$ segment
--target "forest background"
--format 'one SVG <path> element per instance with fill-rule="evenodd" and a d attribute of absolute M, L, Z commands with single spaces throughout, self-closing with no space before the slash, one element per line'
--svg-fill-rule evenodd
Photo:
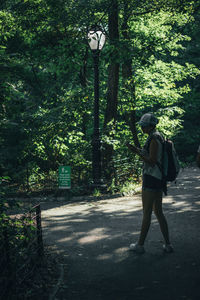
<path fill-rule="evenodd" d="M 87 42 L 87 33 L 90 27 L 95 24 L 101 25 L 106 33 L 106 43 L 100 55 L 100 128 L 102 144 L 102 172 L 109 191 L 115 192 L 137 184 L 141 173 L 141 163 L 137 157 L 127 149 L 126 143 L 131 142 L 138 146 L 142 146 L 145 138 L 137 124 L 141 115 L 147 112 L 153 112 L 159 119 L 158 127 L 165 137 L 173 140 L 182 165 L 194 161 L 200 140 L 200 81 L 200 18 L 199 13 L 200 1 L 183 1 L 103 0 L 6 0 L 0 2 L 0 146 L 0 175 L 3 184 L 9 185 L 9 192 L 56 190 L 58 185 L 58 166 L 63 165 L 72 166 L 72 194 L 84 194 L 92 180 L 92 147 L 94 91 L 94 75 L 92 54 Z"/>

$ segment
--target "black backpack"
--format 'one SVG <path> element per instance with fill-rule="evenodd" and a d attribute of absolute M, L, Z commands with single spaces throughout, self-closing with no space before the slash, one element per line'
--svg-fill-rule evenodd
<path fill-rule="evenodd" d="M 164 139 L 158 132 L 156 132 L 151 136 L 150 136 L 145 147 L 149 153 L 149 149 L 150 143 L 153 137 L 158 138 L 161 143 L 163 147 L 162 152 L 162 162 L 161 164 L 157 162 L 157 164 L 162 174 L 162 178 L 165 188 L 165 194 L 167 194 L 166 183 L 166 182 L 170 182 L 175 181 L 177 177 L 180 170 L 180 166 L 177 154 L 174 145 L 172 141 L 168 139 Z"/>
<path fill-rule="evenodd" d="M 171 181 L 169 182 L 175 181 L 179 173 L 180 169 L 180 165 L 176 151 L 173 142 L 170 140 L 168 139 L 164 141 L 163 146 L 162 168 L 162 173 L 166 181 Z"/>

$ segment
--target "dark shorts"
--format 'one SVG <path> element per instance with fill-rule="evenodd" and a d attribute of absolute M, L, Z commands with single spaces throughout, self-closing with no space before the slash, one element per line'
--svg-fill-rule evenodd
<path fill-rule="evenodd" d="M 143 175 L 143 183 L 142 188 L 143 190 L 152 191 L 162 191 L 163 189 L 163 185 L 162 180 L 160 180 L 150 175 L 144 174 Z"/>

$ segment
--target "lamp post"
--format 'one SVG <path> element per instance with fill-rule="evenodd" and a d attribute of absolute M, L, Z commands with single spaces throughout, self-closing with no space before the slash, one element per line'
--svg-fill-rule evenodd
<path fill-rule="evenodd" d="M 88 42 L 93 54 L 94 68 L 94 129 L 92 141 L 92 166 L 93 184 L 98 187 L 102 183 L 101 176 L 101 148 L 100 150 L 101 144 L 100 138 L 99 121 L 99 67 L 99 55 L 104 45 L 105 41 L 105 35 L 99 26 L 94 26 L 96 27 L 91 28 L 88 33 Z"/>

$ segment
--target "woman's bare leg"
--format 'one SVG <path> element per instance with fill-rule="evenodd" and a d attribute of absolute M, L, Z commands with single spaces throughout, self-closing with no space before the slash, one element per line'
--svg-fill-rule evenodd
<path fill-rule="evenodd" d="M 151 222 L 152 208 L 158 220 L 160 227 L 162 233 L 166 244 L 170 244 L 168 225 L 162 209 L 162 192 L 155 192 L 142 190 L 142 195 L 143 213 L 143 217 L 140 235 L 138 242 L 139 245 L 144 245 L 144 244 Z"/>
<path fill-rule="evenodd" d="M 145 240 L 151 223 L 151 218 L 153 206 L 154 199 L 151 194 L 153 193 L 148 191 L 143 190 L 142 193 L 143 214 L 143 218 L 142 223 L 140 235 L 138 242 L 139 245 L 144 245 Z"/>
<path fill-rule="evenodd" d="M 163 213 L 162 206 L 162 192 L 160 192 L 155 199 L 154 203 L 153 204 L 153 209 L 156 216 L 158 220 L 160 227 L 162 233 L 166 244 L 170 244 L 169 236 L 168 225 L 165 217 Z"/>

